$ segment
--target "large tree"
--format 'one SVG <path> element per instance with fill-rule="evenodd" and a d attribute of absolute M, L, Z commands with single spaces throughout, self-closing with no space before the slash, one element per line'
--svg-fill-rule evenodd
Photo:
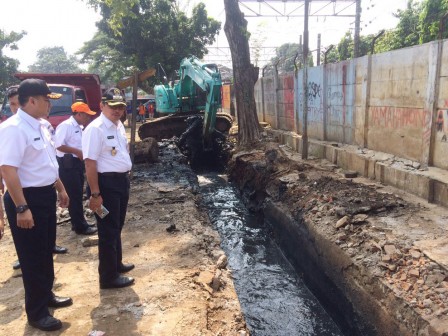
<path fill-rule="evenodd" d="M 117 60 L 124 62 L 119 65 L 122 69 L 137 70 L 144 70 L 155 67 L 157 63 L 161 63 L 169 76 L 174 76 L 174 70 L 178 70 L 181 59 L 191 54 L 201 58 L 205 55 L 207 45 L 213 43 L 216 35 L 220 29 L 220 22 L 208 17 L 204 4 L 200 3 L 192 9 L 192 13 L 190 17 L 180 9 L 176 0 L 86 0 L 101 12 L 102 18 L 97 24 L 99 31 L 102 35 L 96 41 L 97 45 L 90 40 L 82 50 L 85 60 L 89 59 L 105 67 L 111 68 L 117 65 Z M 112 50 L 116 54 L 109 56 L 95 51 L 95 46 L 105 52 Z"/>
<path fill-rule="evenodd" d="M 15 59 L 8 57 L 4 55 L 4 49 L 8 48 L 11 50 L 18 50 L 17 43 L 26 33 L 23 31 L 19 33 L 13 31 L 8 34 L 3 30 L 0 29 L 0 93 L 4 92 L 6 88 L 13 84 L 17 82 L 13 75 L 17 72 L 19 61 Z"/>
<path fill-rule="evenodd" d="M 132 57 L 125 55 L 117 50 L 116 46 L 119 42 L 115 39 L 108 37 L 104 32 L 97 32 L 92 39 L 84 44 L 84 45 L 78 53 L 79 54 L 84 56 L 80 59 L 82 63 L 87 63 L 88 67 L 87 71 L 90 73 L 96 73 L 100 76 L 102 83 L 109 87 L 116 85 L 117 82 L 137 70 L 132 61 Z"/>
<path fill-rule="evenodd" d="M 230 47 L 233 67 L 234 81 L 234 88 L 236 99 L 239 133 L 239 145 L 242 147 L 248 147 L 259 139 L 260 133 L 259 124 L 256 109 L 254 94 L 254 85 L 258 77 L 258 70 L 250 63 L 249 34 L 247 30 L 247 22 L 239 8 L 238 0 L 224 0 L 226 16 L 226 20 L 224 28 Z"/>
<path fill-rule="evenodd" d="M 30 65 L 28 70 L 31 72 L 42 73 L 79 73 L 84 71 L 79 67 L 79 62 L 74 55 L 68 55 L 64 49 L 64 48 L 60 46 L 54 47 L 46 47 L 38 50 L 37 55 L 37 60 L 34 64 Z"/>

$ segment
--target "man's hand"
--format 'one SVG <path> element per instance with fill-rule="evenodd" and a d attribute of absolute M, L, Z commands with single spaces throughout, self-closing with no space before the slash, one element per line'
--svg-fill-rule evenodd
<path fill-rule="evenodd" d="M 65 190 L 63 191 L 58 193 L 59 206 L 63 208 L 67 208 L 69 204 L 69 197 Z"/>
<path fill-rule="evenodd" d="M 103 202 L 103 200 L 101 196 L 95 197 L 95 198 L 91 196 L 89 202 L 89 208 L 93 211 L 95 211 L 100 208 Z"/>
<path fill-rule="evenodd" d="M 75 154 L 82 162 L 83 160 L 83 155 L 82 150 L 76 150 Z"/>
<path fill-rule="evenodd" d="M 17 214 L 17 225 L 19 228 L 26 229 L 30 229 L 34 227 L 34 221 L 33 219 L 31 210 L 27 209 L 25 212 Z"/>

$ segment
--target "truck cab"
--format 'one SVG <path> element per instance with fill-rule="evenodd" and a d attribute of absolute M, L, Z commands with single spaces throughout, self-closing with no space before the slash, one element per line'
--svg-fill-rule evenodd
<path fill-rule="evenodd" d="M 99 116 L 101 97 L 101 83 L 98 75 L 94 74 L 52 74 L 30 73 L 19 73 L 14 76 L 20 80 L 31 78 L 38 78 L 46 81 L 51 91 L 62 94 L 62 98 L 51 101 L 51 109 L 49 115 L 49 121 L 55 129 L 62 121 L 67 119 L 72 115 L 71 106 L 74 103 L 80 101 L 87 103 L 91 110 L 95 111 Z M 1 113 L 2 120 L 12 115 L 9 106 L 7 97 L 6 96 L 2 105 Z"/>

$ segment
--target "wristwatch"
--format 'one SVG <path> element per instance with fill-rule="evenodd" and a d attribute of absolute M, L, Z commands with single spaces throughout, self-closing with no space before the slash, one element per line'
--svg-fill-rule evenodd
<path fill-rule="evenodd" d="M 22 205 L 20 205 L 16 207 L 16 213 L 20 214 L 23 213 L 29 209 L 29 206 L 26 204 Z"/>
<path fill-rule="evenodd" d="M 91 197 L 96 198 L 97 198 L 102 194 L 99 192 L 94 192 L 96 193 L 91 193 Z"/>

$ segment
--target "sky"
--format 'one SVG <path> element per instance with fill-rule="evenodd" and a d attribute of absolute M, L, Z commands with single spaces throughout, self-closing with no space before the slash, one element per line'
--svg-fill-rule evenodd
<path fill-rule="evenodd" d="M 79 50 L 85 42 L 92 38 L 96 30 L 95 22 L 99 20 L 100 16 L 82 0 L 0 0 L 0 29 L 7 31 L 26 31 L 27 35 L 19 41 L 17 51 L 4 50 L 5 54 L 20 61 L 19 70 L 26 71 L 28 67 L 36 61 L 36 54 L 39 49 L 46 47 L 63 46 L 68 54 L 73 54 Z M 303 30 L 303 17 L 272 17 L 257 18 L 247 17 L 248 23 L 248 29 L 252 34 L 253 39 L 260 39 L 263 43 L 263 54 L 261 58 L 268 58 L 273 56 L 274 48 L 286 43 L 298 43 Z M 361 35 L 374 34 L 383 29 L 393 28 L 398 21 L 391 15 L 399 9 L 404 9 L 408 0 L 362 0 Z M 310 50 L 317 49 L 317 34 L 321 33 L 321 47 L 325 48 L 331 44 L 337 44 L 347 30 L 354 27 L 354 18 L 310 17 L 309 22 Z M 223 0 L 179 0 L 186 10 L 199 2 L 204 2 L 209 15 L 225 24 L 224 4 Z M 224 31 L 221 31 L 206 60 L 216 62 L 228 55 L 228 45 Z M 266 14 L 271 14 L 266 6 L 256 7 L 260 4 L 244 3 L 252 9 L 257 9 Z M 290 6 L 298 7 L 298 3 L 290 3 L 287 7 L 276 7 L 281 12 L 290 12 Z M 354 5 L 343 12 L 354 15 L 355 9 Z M 253 12 L 240 5 L 240 9 L 248 15 Z M 11 15 L 12 4 L 17 7 L 16 15 Z M 330 6 L 324 10 L 331 10 Z"/>

